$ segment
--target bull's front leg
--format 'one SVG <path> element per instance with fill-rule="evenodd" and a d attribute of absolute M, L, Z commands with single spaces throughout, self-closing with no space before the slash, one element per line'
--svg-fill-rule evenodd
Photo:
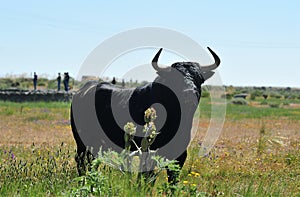
<path fill-rule="evenodd" d="M 177 171 L 167 170 L 168 180 L 169 183 L 172 184 L 176 184 L 179 180 L 179 173 L 181 172 Z M 176 159 L 178 166 L 179 164 L 180 170 L 181 170 L 184 164 L 187 157 L 187 151 L 185 151 Z"/>
<path fill-rule="evenodd" d="M 78 173 L 80 176 L 85 175 L 87 170 L 90 170 L 92 160 L 94 159 L 92 154 L 87 150 L 86 149 L 82 149 L 78 148 L 77 151 L 77 153 L 75 157 L 75 160 L 77 164 L 77 167 Z"/>

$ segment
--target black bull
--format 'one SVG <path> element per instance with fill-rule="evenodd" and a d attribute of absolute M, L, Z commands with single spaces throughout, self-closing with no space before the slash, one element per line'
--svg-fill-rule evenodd
<path fill-rule="evenodd" d="M 88 154 L 93 157 L 97 156 L 100 147 L 104 150 L 112 149 L 119 152 L 123 150 L 125 146 L 123 126 L 128 122 L 134 122 L 138 127 L 133 141 L 140 145 L 143 134 L 139 132 L 145 123 L 144 118 L 144 111 L 152 106 L 156 109 L 158 115 L 156 122 L 158 134 L 154 142 L 151 146 L 151 150 L 158 150 L 157 154 L 165 157 L 170 160 L 175 159 L 182 168 L 187 156 L 187 148 L 190 141 L 193 117 L 198 105 L 201 94 L 201 85 L 214 74 L 213 70 L 217 68 L 220 63 L 218 56 L 208 47 L 215 61 L 212 65 L 206 66 L 201 66 L 197 63 L 191 62 L 179 62 L 175 63 L 170 67 L 162 68 L 157 65 L 157 61 L 162 50 L 161 48 L 152 61 L 152 66 L 156 70 L 158 75 L 154 81 L 143 86 L 132 89 L 126 89 L 107 83 L 89 82 L 75 94 L 72 101 L 71 114 L 71 124 L 73 133 L 77 146 L 77 151 L 76 160 L 79 173 L 82 174 L 85 172 L 85 161 Z M 168 171 L 169 182 L 174 178 L 173 172 Z M 131 146 L 133 151 L 135 147 Z"/>

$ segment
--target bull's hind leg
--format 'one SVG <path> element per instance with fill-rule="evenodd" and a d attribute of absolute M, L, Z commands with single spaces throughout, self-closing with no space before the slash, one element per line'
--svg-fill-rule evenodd
<path fill-rule="evenodd" d="M 77 153 L 75 156 L 75 160 L 77 164 L 77 169 L 80 176 L 85 174 L 88 166 L 90 166 L 91 162 L 93 159 L 93 155 L 88 151 L 87 151 L 86 147 L 80 138 L 74 120 L 73 116 L 72 107 L 71 108 L 71 115 L 70 113 L 71 118 L 71 122 L 72 132 L 77 145 Z"/>
<path fill-rule="evenodd" d="M 169 183 L 172 184 L 176 184 L 179 180 L 179 171 L 177 171 L 167 170 L 168 180 Z M 175 160 L 179 162 L 175 163 L 178 164 L 180 168 L 180 170 L 181 170 L 187 157 L 187 151 L 185 151 Z"/>

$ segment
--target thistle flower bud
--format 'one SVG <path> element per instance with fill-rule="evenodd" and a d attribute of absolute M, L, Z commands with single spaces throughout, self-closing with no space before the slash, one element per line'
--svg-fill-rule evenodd
<path fill-rule="evenodd" d="M 151 107 L 152 108 L 149 108 L 145 111 L 144 116 L 144 121 L 147 123 L 152 122 L 156 119 L 157 115 L 156 117 L 156 111 L 155 109 Z"/>
<path fill-rule="evenodd" d="M 136 132 L 136 127 L 132 122 L 128 122 L 124 127 L 124 131 L 128 134 L 130 135 L 134 135 Z"/>

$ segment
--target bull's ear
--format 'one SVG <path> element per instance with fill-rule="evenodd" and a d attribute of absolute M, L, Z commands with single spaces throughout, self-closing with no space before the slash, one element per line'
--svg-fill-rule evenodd
<path fill-rule="evenodd" d="M 163 68 L 159 71 L 157 71 L 157 74 L 162 77 L 167 77 L 171 74 L 168 74 L 171 72 L 172 68 L 170 67 L 165 67 L 167 68 Z"/>
<path fill-rule="evenodd" d="M 205 81 L 214 75 L 215 72 L 211 71 L 205 71 L 207 72 L 203 72 L 202 74 L 204 78 Z"/>

